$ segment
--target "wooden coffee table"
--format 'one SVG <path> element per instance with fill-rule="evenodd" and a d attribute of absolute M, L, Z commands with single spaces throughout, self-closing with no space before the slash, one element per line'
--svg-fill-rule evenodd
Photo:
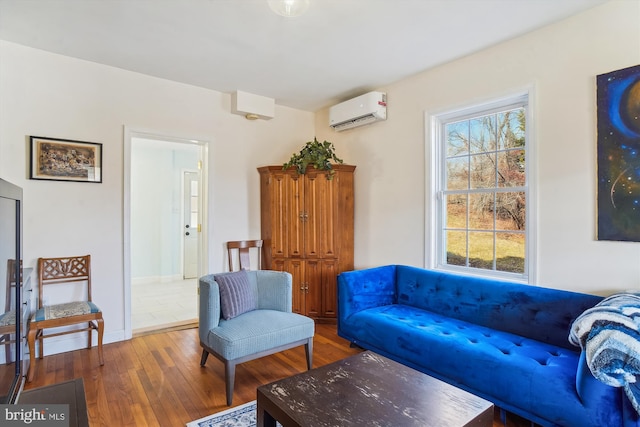
<path fill-rule="evenodd" d="M 493 404 L 483 399 L 370 351 L 366 351 L 349 358 L 259 387 L 257 391 L 257 427 L 274 427 L 277 421 L 284 427 L 332 427 L 377 425 L 382 426 L 442 426 L 453 427 L 464 426 L 491 427 L 493 422 Z"/>

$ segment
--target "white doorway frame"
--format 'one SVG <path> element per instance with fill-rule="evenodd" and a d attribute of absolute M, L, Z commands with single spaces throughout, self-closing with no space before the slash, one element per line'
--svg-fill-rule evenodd
<path fill-rule="evenodd" d="M 199 255 L 198 268 L 198 277 L 206 275 L 208 266 L 207 262 L 208 256 L 208 152 L 209 141 L 204 139 L 169 136 L 157 132 L 135 129 L 124 126 L 124 162 L 123 193 L 124 197 L 123 204 L 123 256 L 124 310 L 125 340 L 131 339 L 133 334 L 132 327 L 132 298 L 131 275 L 131 168 L 132 138 L 154 139 L 162 141 L 196 145 L 200 147 L 200 177 L 198 186 L 200 190 L 199 209 L 200 236 L 198 250 Z"/>

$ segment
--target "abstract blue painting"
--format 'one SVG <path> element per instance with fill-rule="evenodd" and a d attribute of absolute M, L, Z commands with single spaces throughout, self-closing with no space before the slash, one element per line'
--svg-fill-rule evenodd
<path fill-rule="evenodd" d="M 598 240 L 630 241 L 640 242 L 640 65 L 597 76 L 597 144 L 598 190 L 597 204 L 598 208 L 597 236 Z"/>

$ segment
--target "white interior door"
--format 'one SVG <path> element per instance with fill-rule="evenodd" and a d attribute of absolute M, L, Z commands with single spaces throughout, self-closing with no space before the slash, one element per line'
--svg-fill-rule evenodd
<path fill-rule="evenodd" d="M 184 172 L 184 197 L 183 246 L 184 250 L 183 259 L 183 273 L 184 279 L 196 278 L 198 273 L 198 243 L 200 229 L 198 220 L 199 216 L 198 205 L 199 207 L 198 172 Z"/>

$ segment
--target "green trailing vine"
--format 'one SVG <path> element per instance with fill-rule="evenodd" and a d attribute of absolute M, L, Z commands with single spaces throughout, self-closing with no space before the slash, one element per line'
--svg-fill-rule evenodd
<path fill-rule="evenodd" d="M 322 144 L 314 136 L 314 140 L 307 142 L 298 154 L 294 153 L 288 162 L 283 165 L 283 169 L 287 169 L 294 166 L 299 174 L 305 174 L 307 167 L 312 166 L 319 170 L 324 170 L 329 171 L 328 176 L 330 180 L 336 172 L 332 168 L 332 161 L 336 163 L 342 164 L 343 160 L 337 157 L 335 153 L 335 149 L 332 143 L 325 140 Z"/>

